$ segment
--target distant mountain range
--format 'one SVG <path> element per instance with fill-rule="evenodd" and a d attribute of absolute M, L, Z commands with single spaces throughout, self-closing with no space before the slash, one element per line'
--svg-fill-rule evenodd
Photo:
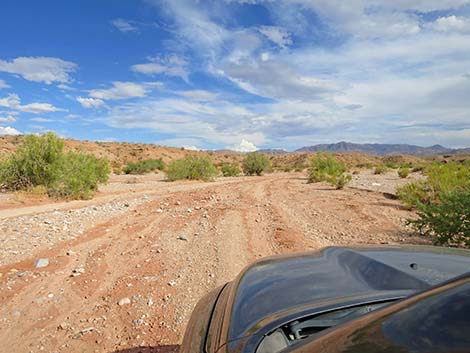
<path fill-rule="evenodd" d="M 378 155 L 393 155 L 402 154 L 420 156 L 425 156 L 449 154 L 470 154 L 470 148 L 453 149 L 444 147 L 440 145 L 435 145 L 427 147 L 405 144 L 360 144 L 345 142 L 337 142 L 339 143 L 327 144 L 320 144 L 303 147 L 293 152 L 357 152 Z M 290 152 L 278 149 L 266 149 L 258 151 L 267 154 L 284 154 Z"/>

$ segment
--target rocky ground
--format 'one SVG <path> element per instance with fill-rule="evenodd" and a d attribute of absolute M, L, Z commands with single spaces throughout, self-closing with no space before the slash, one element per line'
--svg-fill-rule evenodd
<path fill-rule="evenodd" d="M 263 256 L 309 250 L 331 245 L 423 243 L 424 239 L 410 236 L 404 220 L 413 215 L 390 196 L 399 180 L 395 175 L 371 176 L 366 173 L 355 177 L 351 188 L 336 191 L 325 184 L 307 184 L 304 174 L 269 174 L 263 177 L 224 178 L 211 183 L 195 182 L 163 182 L 159 176 L 134 177 L 117 176 L 93 200 L 53 203 L 42 200 L 18 200 L 17 195 L 2 195 L 0 213 L 0 349 L 10 352 L 176 352 L 193 307 L 199 298 L 212 289 L 232 279 L 244 266 Z M 383 184 L 384 190 L 377 190 L 373 183 Z"/>

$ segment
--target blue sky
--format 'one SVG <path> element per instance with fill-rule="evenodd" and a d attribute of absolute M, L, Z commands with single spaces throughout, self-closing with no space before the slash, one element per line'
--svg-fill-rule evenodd
<path fill-rule="evenodd" d="M 294 149 L 307 145 L 342 141 L 380 143 L 442 144 L 451 147 L 470 146 L 470 0 L 350 0 L 226 0 L 210 1 L 170 0 L 124 0 L 38 1 L 2 0 L 0 15 L 0 134 L 36 133 L 52 130 L 65 137 L 92 140 L 141 142 L 206 149 L 230 148 L 245 151 L 268 147 Z"/>

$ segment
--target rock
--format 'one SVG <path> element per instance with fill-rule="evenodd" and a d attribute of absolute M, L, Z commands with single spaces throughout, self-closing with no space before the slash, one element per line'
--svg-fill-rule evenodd
<path fill-rule="evenodd" d="M 123 298 L 118 301 L 118 305 L 121 306 L 131 304 L 131 300 L 127 297 L 125 297 Z"/>
<path fill-rule="evenodd" d="M 192 213 L 192 209 L 190 208 L 188 208 L 187 211 L 188 213 Z"/>
<path fill-rule="evenodd" d="M 36 268 L 43 268 L 48 266 L 49 264 L 49 259 L 45 258 L 41 258 L 35 261 L 34 266 Z"/>
<path fill-rule="evenodd" d="M 188 241 L 187 237 L 184 235 L 180 235 L 176 238 L 179 240 Z"/>
<path fill-rule="evenodd" d="M 27 273 L 23 272 L 19 272 L 18 274 L 17 272 L 17 277 L 21 278 L 22 277 Z"/>
<path fill-rule="evenodd" d="M 76 253 L 71 250 L 68 250 L 66 253 L 67 256 L 71 256 L 75 254 Z"/>
<path fill-rule="evenodd" d="M 163 210 L 160 208 L 155 211 L 158 213 L 163 213 Z"/>
<path fill-rule="evenodd" d="M 181 205 L 181 202 L 180 201 L 176 201 L 175 204 L 176 205 Z"/>
<path fill-rule="evenodd" d="M 176 284 L 176 282 L 172 280 L 168 282 L 168 284 L 170 287 L 174 287 Z"/>

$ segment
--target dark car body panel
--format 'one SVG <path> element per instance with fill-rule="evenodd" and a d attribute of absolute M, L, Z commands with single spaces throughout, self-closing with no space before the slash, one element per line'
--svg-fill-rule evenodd
<path fill-rule="evenodd" d="M 470 353 L 470 273 L 451 282 L 419 294 L 345 324 L 323 332 L 283 351 L 283 353 L 311 353 L 315 352 L 332 353 L 455 353 Z"/>
<path fill-rule="evenodd" d="M 214 308 L 210 328 L 206 327 L 208 339 L 203 351 L 208 353 L 223 352 L 254 352 L 260 341 L 271 330 L 289 320 L 330 310 L 364 303 L 385 301 L 404 298 L 467 272 L 470 268 L 470 252 L 431 247 L 387 247 L 347 248 L 331 247 L 318 252 L 314 252 L 267 258 L 250 265 L 233 281 L 228 283 Z M 198 316 L 198 308 L 192 314 Z"/>

